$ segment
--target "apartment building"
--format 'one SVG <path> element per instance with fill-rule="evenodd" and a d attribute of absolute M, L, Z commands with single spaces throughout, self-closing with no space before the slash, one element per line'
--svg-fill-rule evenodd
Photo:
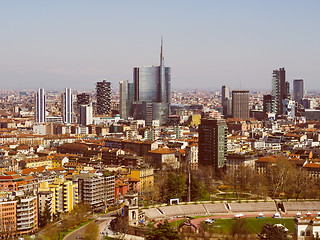
<path fill-rule="evenodd" d="M 133 169 L 130 171 L 130 175 L 129 177 L 135 178 L 139 180 L 140 180 L 140 192 L 145 192 L 153 187 L 154 183 L 154 169 L 152 168 L 135 168 L 137 169 Z"/>
<path fill-rule="evenodd" d="M 101 176 L 91 173 L 86 173 L 84 174 L 79 174 L 71 176 L 69 179 L 72 179 L 73 184 L 78 184 L 78 201 L 81 202 L 88 203 L 92 208 L 94 212 L 105 211 L 106 207 L 114 202 L 114 193 L 115 189 L 114 180 L 114 175 L 105 176 Z"/>

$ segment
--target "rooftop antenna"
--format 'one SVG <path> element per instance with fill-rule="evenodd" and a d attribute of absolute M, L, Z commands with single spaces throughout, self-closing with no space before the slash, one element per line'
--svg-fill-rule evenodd
<path fill-rule="evenodd" d="M 160 61 L 160 65 L 163 65 L 163 59 L 164 61 L 163 52 L 163 38 L 161 35 L 161 46 Z"/>

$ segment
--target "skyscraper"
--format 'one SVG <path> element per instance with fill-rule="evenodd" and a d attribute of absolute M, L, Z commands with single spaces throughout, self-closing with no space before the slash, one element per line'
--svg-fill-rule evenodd
<path fill-rule="evenodd" d="M 62 101 L 63 119 L 64 123 L 73 123 L 73 98 L 71 88 L 66 88 L 64 93 L 62 95 Z"/>
<path fill-rule="evenodd" d="M 289 84 L 289 82 L 286 82 L 285 71 L 285 69 L 283 68 L 278 69 L 280 70 L 277 69 L 273 71 L 272 88 L 272 94 L 274 98 L 275 104 L 275 111 L 277 115 L 281 115 L 283 112 L 283 100 L 284 100 L 290 97 Z"/>
<path fill-rule="evenodd" d="M 263 111 L 264 119 L 267 119 L 268 118 L 268 114 L 271 113 L 275 113 L 275 107 L 274 96 L 273 96 L 269 94 L 267 95 L 263 95 Z"/>
<path fill-rule="evenodd" d="M 93 115 L 93 111 L 92 106 L 91 104 L 87 105 L 80 105 L 79 108 L 79 113 L 78 122 L 80 125 L 84 125 L 84 126 L 92 124 L 93 120 L 92 115 Z"/>
<path fill-rule="evenodd" d="M 78 94 L 77 97 L 77 104 L 78 106 L 83 105 L 89 105 L 90 103 L 90 95 L 86 93 L 80 93 L 82 94 Z"/>
<path fill-rule="evenodd" d="M 232 101 L 230 97 L 230 91 L 229 86 L 222 86 L 221 92 L 222 96 L 222 100 L 223 114 L 225 116 L 231 115 L 232 113 Z"/>
<path fill-rule="evenodd" d="M 249 91 L 247 90 L 236 90 L 232 91 L 232 112 L 233 118 L 240 118 L 244 120 L 247 120 L 249 117 Z"/>
<path fill-rule="evenodd" d="M 126 79 L 125 81 L 120 81 L 119 85 L 120 93 L 120 114 L 121 118 L 126 119 L 130 116 L 131 116 L 131 107 L 134 100 L 134 85 L 133 83 L 129 83 Z"/>
<path fill-rule="evenodd" d="M 301 104 L 302 104 L 302 100 L 304 97 L 304 80 L 302 79 L 297 79 L 293 81 L 293 100 L 298 103 Z"/>
<path fill-rule="evenodd" d="M 208 166 L 212 166 L 214 169 L 216 171 L 225 165 L 227 152 L 227 135 L 228 129 L 226 123 L 224 119 L 201 119 L 201 123 L 199 126 L 199 143 L 198 160 L 200 165 Z"/>
<path fill-rule="evenodd" d="M 133 108 L 134 114 L 134 118 L 141 116 L 141 112 L 138 111 L 143 110 L 142 114 L 148 126 L 150 123 L 150 118 L 148 121 L 146 118 L 147 113 L 147 109 L 141 107 L 149 105 L 149 114 L 150 112 L 150 103 L 152 103 L 152 120 L 159 120 L 161 126 L 167 122 L 169 114 L 169 107 L 171 100 L 171 67 L 164 67 L 163 46 L 162 39 L 161 41 L 160 65 L 158 66 L 135 67 L 133 75 L 134 79 L 134 92 L 135 90 Z"/>
<path fill-rule="evenodd" d="M 96 86 L 97 104 L 97 114 L 100 115 L 108 115 L 111 110 L 111 95 L 112 93 L 111 84 L 110 82 L 106 82 L 106 80 L 101 81 L 103 82 L 97 82 Z"/>
<path fill-rule="evenodd" d="M 42 123 L 46 122 L 46 102 L 45 93 L 44 89 L 41 89 L 39 88 L 36 94 L 36 112 L 35 114 L 36 118 L 35 118 L 37 123 Z"/>

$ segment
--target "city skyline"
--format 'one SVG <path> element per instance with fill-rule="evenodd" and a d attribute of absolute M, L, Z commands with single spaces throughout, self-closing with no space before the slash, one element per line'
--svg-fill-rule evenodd
<path fill-rule="evenodd" d="M 260 2 L 248 1 L 235 2 L 202 1 L 200 4 L 193 1 L 177 1 L 173 3 L 165 1 L 160 5 L 144 1 L 115 3 L 107 1 L 55 3 L 36 1 L 29 3 L 18 3 L 8 2 L 2 4 L 1 25 L 3 29 L 1 51 L 4 57 L 0 61 L 0 82 L 3 89 L 35 89 L 39 88 L 54 89 L 74 88 L 81 89 L 94 89 L 95 82 L 105 79 L 115 86 L 121 81 L 127 80 L 132 81 L 132 67 L 158 63 L 157 55 L 160 37 L 164 36 L 166 64 L 172 67 L 173 89 L 181 88 L 200 89 L 218 89 L 223 85 L 228 85 L 232 89 L 271 89 L 272 69 L 283 67 L 287 69 L 287 79 L 290 83 L 295 79 L 304 79 L 306 83 L 305 89 L 320 89 L 319 81 L 320 75 L 317 65 L 317 58 L 320 52 L 319 45 L 320 33 L 314 30 L 314 24 L 320 20 L 318 13 L 320 6 L 318 1 L 297 2 L 287 1 L 276 1 Z"/>

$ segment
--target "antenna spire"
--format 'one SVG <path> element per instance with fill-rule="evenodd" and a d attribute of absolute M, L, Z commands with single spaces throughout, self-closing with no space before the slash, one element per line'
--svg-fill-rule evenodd
<path fill-rule="evenodd" d="M 161 47 L 160 60 L 160 65 L 164 64 L 163 63 L 164 58 L 163 55 L 163 38 L 161 35 Z"/>

